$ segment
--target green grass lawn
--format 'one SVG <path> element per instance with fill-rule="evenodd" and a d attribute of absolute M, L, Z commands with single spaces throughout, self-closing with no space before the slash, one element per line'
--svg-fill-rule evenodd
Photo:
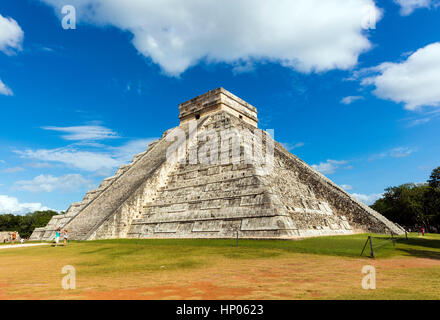
<path fill-rule="evenodd" d="M 239 239 L 237 247 L 235 239 L 124 239 L 89 241 L 71 241 L 67 247 L 45 246 L 0 250 L 0 299 L 2 282 L 16 285 L 11 289 L 12 297 L 29 294 L 38 294 L 42 297 L 72 297 L 72 293 L 59 290 L 60 269 L 65 265 L 74 265 L 78 272 L 80 287 L 101 291 L 131 288 L 183 284 L 190 289 L 201 280 L 219 287 L 213 291 L 221 291 L 222 286 L 250 291 L 246 294 L 224 297 L 246 299 L 315 298 L 315 294 L 320 298 L 347 298 L 362 299 L 375 298 L 436 299 L 440 297 L 440 235 L 428 234 L 423 237 L 417 234 L 409 234 L 407 239 L 403 236 L 395 237 L 395 245 L 388 235 L 371 235 L 376 259 L 369 258 L 370 250 L 368 244 L 362 258 L 360 254 L 369 234 L 310 238 L 292 241 L 284 240 L 251 240 Z M 369 293 L 359 289 L 360 268 L 366 264 L 375 264 L 380 272 L 383 289 Z M 217 298 L 213 292 L 210 296 L 204 288 L 199 290 L 206 293 L 201 298 Z M 12 274 L 9 266 L 15 262 L 19 268 Z M 328 278 L 334 278 L 334 283 L 328 284 Z M 51 283 L 46 288 L 44 283 Z M 86 292 L 79 290 L 82 295 Z"/>
<path fill-rule="evenodd" d="M 368 237 L 371 236 L 373 245 L 374 254 L 376 258 L 384 258 L 394 256 L 412 256 L 434 258 L 440 259 L 440 234 L 427 234 L 423 237 L 415 233 L 410 233 L 407 240 L 404 236 L 394 236 L 395 241 L 394 245 L 391 236 L 387 235 L 367 234 L 306 238 L 301 240 L 254 240 L 238 239 L 238 247 L 240 250 L 232 250 L 237 244 L 236 239 L 143 239 L 139 240 L 131 239 L 124 239 L 89 241 L 86 243 L 105 244 L 114 244 L 135 245 L 157 247 L 165 247 L 169 246 L 183 248 L 192 248 L 191 250 L 205 251 L 207 253 L 213 250 L 218 253 L 223 248 L 227 253 L 237 257 L 246 258 L 253 258 L 259 255 L 264 255 L 270 252 L 277 254 L 281 254 L 284 252 L 291 252 L 326 255 L 352 257 L 359 257 Z M 363 255 L 365 257 L 369 256 L 370 252 L 370 247 L 368 243 Z"/>

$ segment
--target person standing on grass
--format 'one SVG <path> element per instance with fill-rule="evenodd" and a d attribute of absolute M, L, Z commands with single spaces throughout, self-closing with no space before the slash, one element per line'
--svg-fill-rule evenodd
<path fill-rule="evenodd" d="M 22 237 L 20 240 L 21 245 L 22 244 L 24 244 L 24 239 Z"/>
<path fill-rule="evenodd" d="M 56 228 L 55 241 L 55 246 L 57 246 L 59 242 L 60 234 L 60 228 L 58 228 L 57 230 Z"/>
<path fill-rule="evenodd" d="M 68 236 L 68 230 L 64 230 L 63 236 L 64 240 L 64 246 L 68 245 L 67 244 Z"/>
<path fill-rule="evenodd" d="M 421 228 L 422 236 L 426 235 L 425 234 L 425 230 L 424 227 Z"/>
<path fill-rule="evenodd" d="M 14 245 L 16 238 L 16 232 L 13 232 L 12 235 L 12 240 L 11 238 L 12 245 Z"/>

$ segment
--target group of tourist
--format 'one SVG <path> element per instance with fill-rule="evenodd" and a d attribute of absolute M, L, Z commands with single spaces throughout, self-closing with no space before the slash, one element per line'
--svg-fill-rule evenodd
<path fill-rule="evenodd" d="M 61 236 L 63 237 L 63 242 L 64 246 L 66 246 L 68 242 L 69 234 L 68 236 L 69 231 L 67 229 L 63 230 L 60 229 L 62 228 L 57 228 L 54 237 L 55 245 L 56 246 L 58 245 L 60 240 Z M 4 244 L 10 241 L 13 246 L 18 239 L 19 239 L 20 243 L 24 244 L 25 239 L 19 236 L 17 232 L 12 232 L 10 233 L 9 233 L 7 239 L 6 236 L 3 240 Z"/>
<path fill-rule="evenodd" d="M 5 238 L 3 239 L 3 243 L 6 243 L 10 241 L 12 245 L 14 245 L 16 240 L 18 240 L 16 239 L 20 237 L 18 236 L 17 232 L 12 232 L 9 234 L 9 238 Z M 20 240 L 19 240 L 21 244 L 23 244 L 25 239 L 24 238 L 20 238 Z"/>
<path fill-rule="evenodd" d="M 55 246 L 57 246 L 59 242 L 61 234 L 61 229 L 59 228 L 56 229 L 55 238 Z M 68 235 L 69 230 L 63 230 L 62 233 L 64 244 L 65 247 L 67 245 Z"/>

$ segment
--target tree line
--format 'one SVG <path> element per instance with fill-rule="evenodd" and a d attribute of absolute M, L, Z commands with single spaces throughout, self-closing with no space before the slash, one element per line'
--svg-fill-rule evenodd
<path fill-rule="evenodd" d="M 37 211 L 24 215 L 20 215 L 6 214 L 0 215 L 0 231 L 17 231 L 22 238 L 29 238 L 35 228 L 40 227 L 45 227 L 52 217 L 53 216 L 59 214 L 55 211 L 48 210 L 46 211 Z"/>
<path fill-rule="evenodd" d="M 423 227 L 428 232 L 439 232 L 440 228 L 440 167 L 433 170 L 427 182 L 418 184 L 414 183 L 409 183 L 398 186 L 386 188 L 383 196 L 374 203 L 371 208 L 377 211 L 390 220 L 400 225 L 405 227 L 411 231 L 416 231 Z"/>

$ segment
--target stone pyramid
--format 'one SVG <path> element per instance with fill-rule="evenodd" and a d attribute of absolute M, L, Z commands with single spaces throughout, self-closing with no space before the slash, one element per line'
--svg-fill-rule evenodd
<path fill-rule="evenodd" d="M 180 113 L 180 125 L 165 132 L 162 138 L 150 144 L 145 152 L 135 156 L 132 162 L 119 168 L 114 176 L 104 180 L 98 189 L 88 192 L 82 202 L 72 204 L 65 214 L 53 217 L 46 227 L 34 229 L 31 240 L 50 240 L 54 235 L 56 228 L 69 229 L 71 239 L 85 240 L 117 238 L 227 238 L 239 236 L 246 238 L 284 238 L 289 239 L 314 236 L 348 234 L 366 232 L 402 234 L 403 230 L 352 196 L 288 151 L 267 133 L 257 128 L 257 109 L 224 89 L 219 88 L 179 105 Z"/>

